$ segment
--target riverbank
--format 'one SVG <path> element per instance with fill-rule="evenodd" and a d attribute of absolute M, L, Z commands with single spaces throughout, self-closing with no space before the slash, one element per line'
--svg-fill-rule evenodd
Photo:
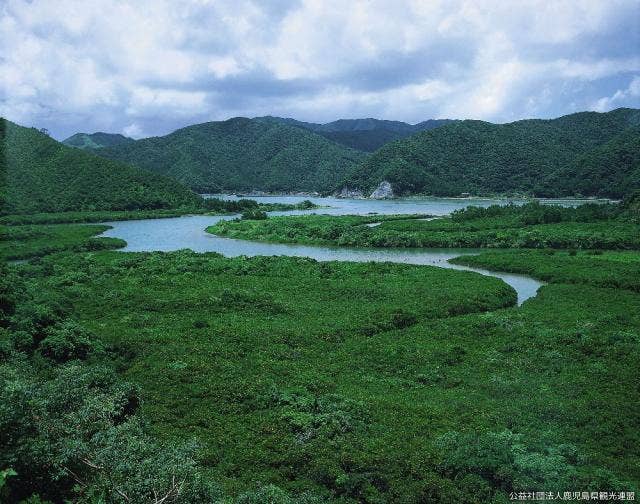
<path fill-rule="evenodd" d="M 460 210 L 448 218 L 427 220 L 411 219 L 389 219 L 361 216 L 341 216 L 319 215 L 271 217 L 261 221 L 246 220 L 222 221 L 206 230 L 211 233 L 236 239 L 261 240 L 272 242 L 363 247 L 455 248 L 622 249 L 640 249 L 640 226 L 622 205 L 584 205 L 577 207 L 544 206 L 535 202 L 520 206 L 498 206 Z M 365 225 L 375 222 L 382 222 L 374 227 Z"/>
<path fill-rule="evenodd" d="M 91 211 L 6 215 L 0 217 L 0 225 L 13 226 L 32 224 L 92 223 L 96 222 L 169 218 L 190 215 L 232 215 L 248 210 L 255 210 L 268 212 L 277 211 L 288 211 L 317 209 L 321 207 L 311 202 L 304 201 L 295 203 L 278 202 L 260 203 L 250 200 L 225 201 L 221 200 L 208 201 L 205 206 L 200 208 L 165 209 L 122 211 Z"/>
<path fill-rule="evenodd" d="M 639 450 L 634 428 L 640 421 L 640 409 L 634 404 L 640 351 L 640 256 L 639 252 L 377 248 L 335 247 L 343 226 L 405 234 L 434 225 L 459 227 L 467 234 L 491 229 L 502 236 L 515 226 L 591 225 L 593 207 L 577 209 L 535 208 L 535 212 L 514 213 L 512 207 L 473 208 L 433 222 L 388 215 L 280 217 L 234 222 L 258 226 L 283 219 L 287 228 L 327 240 L 332 246 L 282 244 L 221 238 L 203 230 L 235 217 L 203 215 L 109 222 L 102 225 L 9 226 L 12 240 L 3 240 L 10 251 L 51 245 L 74 236 L 79 240 L 54 254 L 5 269 L 3 293 L 22 301 L 2 346 L 3 366 L 22 388 L 10 382 L 4 392 L 11 410 L 20 410 L 25 432 L 47 434 L 60 413 L 57 400 L 81 412 L 113 389 L 128 394 L 107 404 L 127 404 L 127 420 L 149 429 L 123 432 L 118 445 L 107 444 L 112 437 L 101 435 L 106 451 L 144 442 L 146 459 L 161 460 L 185 438 L 194 438 L 199 448 L 188 456 L 198 478 L 233 503 L 251 491 L 261 503 L 274 494 L 295 501 L 354 503 L 363 500 L 413 502 L 430 495 L 441 501 L 464 502 L 464 495 L 476 495 L 481 473 L 483 501 L 503 501 L 520 488 L 594 488 L 637 490 Z M 21 389 L 52 406 L 46 415 L 18 408 Z M 50 477 L 32 459 L 21 455 L 13 466 L 17 473 Z M 127 253 L 82 248 L 86 239 L 122 245 Z M 77 446 L 81 432 L 65 429 L 54 446 Z M 19 235 L 28 227 L 53 229 L 57 235 Z M 451 208 L 446 201 L 420 208 L 433 215 Z M 113 423 L 99 423 L 107 432 L 122 425 L 116 411 Z M 72 400 L 50 393 L 73 386 Z M 322 219 L 322 226 L 300 226 L 301 219 Z M 625 221 L 599 213 L 607 227 Z M 91 378 L 102 369 L 110 380 Z M 457 270 L 471 267 L 482 275 Z M 545 286 L 527 275 L 547 280 Z M 626 413 L 611 416 L 612 408 Z M 2 453 L 14 454 L 11 444 Z M 391 212 L 383 202 L 376 207 Z M 364 224 L 382 222 L 374 229 Z"/>
<path fill-rule="evenodd" d="M 53 224 L 49 225 L 38 225 L 6 226 L 0 230 L 0 261 L 12 261 L 36 258 L 63 252 L 83 252 L 123 248 L 127 245 L 124 240 L 112 237 L 100 237 L 98 236 L 111 228 L 107 225 L 81 224 Z"/>

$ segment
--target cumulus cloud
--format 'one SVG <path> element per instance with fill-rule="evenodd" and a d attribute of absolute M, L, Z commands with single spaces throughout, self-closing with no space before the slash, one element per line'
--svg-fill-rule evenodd
<path fill-rule="evenodd" d="M 122 129 L 122 134 L 129 137 L 137 139 L 144 137 L 144 133 L 142 129 L 139 125 L 135 123 L 131 123 Z"/>
<path fill-rule="evenodd" d="M 639 106 L 636 79 L 640 72 L 640 0 L 522 0 L 514 3 L 495 0 L 279 0 L 264 2 L 256 0 L 6 0 L 0 4 L 0 35 L 4 45 L 0 58 L 0 114 L 22 124 L 49 128 L 58 139 L 79 131 L 113 130 L 136 136 L 163 134 L 187 124 L 236 116 L 281 115 L 322 122 L 344 117 L 377 117 L 415 122 L 438 117 L 473 118 L 502 122 L 527 117 L 550 117 L 585 109 L 606 110 L 620 106 Z"/>
<path fill-rule="evenodd" d="M 630 103 L 640 103 L 640 75 L 633 78 L 626 89 L 619 89 L 611 96 L 603 97 L 595 102 L 592 107 L 594 110 L 602 112 L 620 106 Z"/>

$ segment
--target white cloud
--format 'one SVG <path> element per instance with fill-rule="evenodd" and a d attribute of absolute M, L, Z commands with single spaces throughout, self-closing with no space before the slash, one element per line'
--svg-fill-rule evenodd
<path fill-rule="evenodd" d="M 199 113 L 206 105 L 206 93 L 202 92 L 191 92 L 175 90 L 154 89 L 146 87 L 140 87 L 132 90 L 125 112 L 130 116 L 147 116 L 155 114 L 168 114 L 182 116 L 187 116 Z"/>
<path fill-rule="evenodd" d="M 144 136 L 144 133 L 142 129 L 139 125 L 135 123 L 131 123 L 122 129 L 122 134 L 129 137 L 134 138 L 140 138 Z"/>
<path fill-rule="evenodd" d="M 208 68 L 216 77 L 221 79 L 230 76 L 236 75 L 241 73 L 242 69 L 235 58 L 231 56 L 227 56 L 225 57 L 215 57 L 210 59 L 208 63 Z"/>
<path fill-rule="evenodd" d="M 592 106 L 592 110 L 603 112 L 615 108 L 629 104 L 637 106 L 640 106 L 640 75 L 633 78 L 626 89 L 617 90 L 612 96 L 599 98 Z"/>
<path fill-rule="evenodd" d="M 4 0 L 0 9 L 0 38 L 4 45 L 0 60 L 0 113 L 16 121 L 46 126 L 59 136 L 106 126 L 120 131 L 133 126 L 149 134 L 160 133 L 201 119 L 288 113 L 309 120 L 331 120 L 339 117 L 378 116 L 415 122 L 433 117 L 468 117 L 500 121 L 531 115 L 560 115 L 591 106 L 603 110 L 623 104 L 632 105 L 637 97 L 632 87 L 603 98 L 613 79 L 629 79 L 640 72 L 640 0 L 556 0 L 523 0 L 515 3 L 501 0 L 332 0 L 286 0 L 271 3 L 254 0 L 83 0 Z"/>

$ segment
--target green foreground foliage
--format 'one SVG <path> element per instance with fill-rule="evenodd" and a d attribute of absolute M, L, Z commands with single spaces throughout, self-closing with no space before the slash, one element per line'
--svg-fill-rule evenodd
<path fill-rule="evenodd" d="M 403 219 L 383 217 L 335 216 L 319 215 L 274 217 L 260 221 L 242 220 L 222 221 L 208 228 L 209 232 L 234 238 L 310 244 L 375 247 L 495 248 L 582 249 L 640 249 L 640 225 L 637 196 L 628 199 L 622 205 L 610 204 L 587 204 L 574 208 L 542 205 L 536 202 L 520 206 L 511 205 L 482 208 L 471 207 L 453 213 L 450 218 L 425 219 L 411 218 Z M 381 223 L 373 227 L 367 224 Z"/>
<path fill-rule="evenodd" d="M 640 298 L 633 284 L 618 283 L 615 289 L 580 273 L 587 260 L 593 269 L 607 267 L 612 275 L 638 278 L 638 253 L 569 254 L 513 251 L 500 257 L 534 262 L 561 272 L 520 308 L 513 308 L 515 292 L 497 279 L 466 272 L 392 264 L 321 263 L 299 258 L 233 258 L 187 252 L 132 254 L 102 252 L 48 256 L 3 275 L 0 383 L 5 398 L 0 409 L 0 466 L 18 473 L 5 479 L 10 503 L 34 493 L 56 502 L 68 497 L 78 502 L 126 502 L 118 490 L 140 502 L 153 502 L 153 492 L 172 492 L 173 475 L 183 485 L 174 502 L 292 503 L 297 502 L 388 502 L 505 503 L 511 491 L 635 491 L 640 477 L 640 407 L 637 400 L 640 339 Z M 477 257 L 491 263 L 495 251 Z"/>

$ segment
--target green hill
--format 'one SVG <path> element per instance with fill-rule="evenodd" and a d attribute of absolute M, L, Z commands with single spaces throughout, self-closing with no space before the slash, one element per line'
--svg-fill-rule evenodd
<path fill-rule="evenodd" d="M 343 119 L 323 124 L 303 122 L 293 119 L 267 116 L 255 119 L 266 121 L 274 121 L 310 130 L 326 138 L 344 146 L 366 152 L 373 152 L 386 144 L 412 135 L 418 132 L 433 129 L 452 122 L 448 119 L 429 120 L 413 125 L 398 121 L 382 120 L 370 118 L 360 119 Z"/>
<path fill-rule="evenodd" d="M 242 118 L 234 118 L 220 122 L 211 122 L 190 126 L 176 131 L 166 136 L 143 139 L 134 142 L 96 150 L 96 154 L 125 162 L 170 176 L 198 192 L 266 190 L 271 191 L 330 191 L 365 157 L 363 153 L 340 146 L 304 129 L 273 121 L 265 121 Z"/>
<path fill-rule="evenodd" d="M 396 193 L 403 194 L 423 193 L 439 196 L 451 196 L 466 192 L 476 195 L 515 193 L 527 193 L 539 196 L 567 196 L 577 194 L 586 196 L 619 197 L 630 190 L 639 187 L 638 168 L 638 125 L 640 121 L 640 109 L 618 109 L 607 113 L 583 112 L 549 120 L 524 120 L 502 125 L 470 120 L 454 122 L 384 146 L 367 159 L 342 181 L 343 186 L 371 191 L 383 180 L 390 181 Z"/>
<path fill-rule="evenodd" d="M 101 132 L 97 132 L 92 134 L 82 133 L 78 133 L 62 141 L 63 144 L 73 147 L 84 149 L 93 149 L 134 142 L 135 140 L 120 134 L 114 134 Z"/>
<path fill-rule="evenodd" d="M 640 188 L 640 126 L 632 126 L 605 143 L 577 157 L 567 169 L 560 172 L 551 181 L 557 180 L 558 185 L 566 193 L 576 192 L 585 195 L 597 195 L 601 192 L 601 188 L 606 188 L 610 196 L 617 198 L 623 198 L 631 190 Z"/>
<path fill-rule="evenodd" d="M 200 199 L 197 195 L 168 178 L 95 156 L 82 150 L 65 146 L 33 128 L 22 127 L 4 119 L 0 119 L 0 156 L 2 179 L 2 198 L 0 212 L 4 214 L 71 211 L 80 210 L 122 210 L 172 208 L 199 205 Z"/>

